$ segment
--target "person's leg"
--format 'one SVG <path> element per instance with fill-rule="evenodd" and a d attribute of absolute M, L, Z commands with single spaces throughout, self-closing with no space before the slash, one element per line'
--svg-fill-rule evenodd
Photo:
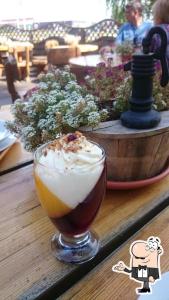
<path fill-rule="evenodd" d="M 6 78 L 7 82 L 7 86 L 8 90 L 11 95 L 12 101 L 13 103 L 16 99 L 20 98 L 20 97 L 15 88 L 14 82 L 17 78 L 17 65 L 12 63 L 11 63 L 7 60 L 4 65 L 5 69 Z"/>
<path fill-rule="evenodd" d="M 144 281 L 143 286 L 144 289 L 150 289 L 149 284 L 149 282 L 148 281 Z"/>
<path fill-rule="evenodd" d="M 143 287 L 142 288 L 137 290 L 139 294 L 140 293 L 150 293 L 151 291 L 149 285 L 149 281 L 143 281 Z"/>

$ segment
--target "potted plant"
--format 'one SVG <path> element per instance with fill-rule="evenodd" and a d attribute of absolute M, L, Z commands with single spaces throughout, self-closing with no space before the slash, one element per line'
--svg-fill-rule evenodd
<path fill-rule="evenodd" d="M 123 62 L 128 61 L 130 60 L 134 51 L 134 48 L 132 43 L 128 41 L 127 41 L 123 42 L 123 43 L 116 46 L 116 53 L 120 55 L 121 55 L 122 59 Z"/>
<path fill-rule="evenodd" d="M 129 106 L 129 99 L 131 95 L 132 80 L 131 75 L 130 77 L 128 73 L 127 76 L 123 78 L 123 80 L 119 86 L 117 87 L 116 94 L 116 99 L 115 99 L 113 108 L 118 115 L 120 116 L 122 112 L 128 110 Z M 158 111 L 165 111 L 169 110 L 169 88 L 168 84 L 165 88 L 161 87 L 160 82 L 160 73 L 161 72 L 157 71 L 154 77 L 153 84 L 153 96 L 154 100 L 153 107 Z"/>
<path fill-rule="evenodd" d="M 114 109 L 114 102 L 116 98 L 117 90 L 120 87 L 121 83 L 126 76 L 126 75 L 123 70 L 123 65 L 113 68 L 110 66 L 105 66 L 107 65 L 103 62 L 104 63 L 99 63 L 95 69 L 88 70 L 88 74 L 85 78 L 85 83 L 88 91 L 93 95 L 98 97 L 98 105 L 100 109 L 106 108 L 108 111 L 108 119 L 115 119 L 119 116 Z"/>
<path fill-rule="evenodd" d="M 122 125 L 120 120 L 112 120 L 100 125 L 92 131 L 91 128 L 82 128 L 88 138 L 93 139 L 100 144 L 104 146 L 107 155 L 108 169 L 108 179 L 115 181 L 126 181 L 141 180 L 153 177 L 159 174 L 167 166 L 169 155 L 169 103 L 169 86 L 163 88 L 160 86 L 159 73 L 157 73 L 154 78 L 154 84 L 153 95 L 155 100 L 154 103 L 154 108 L 159 111 L 161 111 L 162 118 L 158 126 L 154 128 L 146 130 L 138 130 L 127 128 Z M 120 117 L 121 113 L 129 109 L 129 99 L 131 95 L 132 78 L 128 73 L 120 83 L 115 92 L 115 99 L 113 103 L 113 109 L 116 116 Z"/>
<path fill-rule="evenodd" d="M 99 109 L 97 104 L 98 102 L 98 98 L 89 93 L 86 88 L 81 86 L 77 83 L 75 75 L 71 73 L 68 67 L 66 67 L 62 70 L 56 69 L 46 74 L 42 74 L 39 79 L 39 84 L 30 97 L 28 102 L 24 102 L 21 100 L 17 100 L 12 107 L 12 112 L 14 116 L 14 121 L 7 122 L 7 126 L 9 130 L 20 137 L 25 147 L 29 151 L 34 151 L 39 146 L 53 139 L 55 139 L 58 134 L 70 132 L 77 130 L 81 126 L 91 126 L 92 128 L 98 126 L 100 122 L 106 120 L 107 116 L 107 111 L 104 109 Z"/>
<path fill-rule="evenodd" d="M 78 84 L 74 75 L 70 73 L 69 68 L 62 70 L 57 69 L 45 75 L 41 76 L 38 90 L 35 90 L 28 102 L 25 103 L 20 100 L 16 101 L 12 108 L 15 120 L 6 124 L 10 130 L 20 136 L 27 150 L 33 151 L 40 145 L 50 140 L 55 139 L 58 134 L 70 132 L 80 129 L 88 138 L 97 142 L 103 146 L 107 154 L 108 178 L 115 181 L 130 181 L 149 178 L 161 172 L 165 165 L 169 156 L 169 113 L 167 110 L 169 106 L 169 87 L 162 89 L 159 84 L 158 75 L 154 76 L 154 84 L 155 108 L 161 111 L 166 109 L 163 113 L 162 122 L 155 128 L 148 130 L 140 130 L 128 129 L 122 125 L 120 120 L 116 118 L 129 107 L 128 101 L 131 91 L 131 77 L 125 73 L 115 86 L 113 97 L 114 97 L 112 109 L 115 113 L 116 121 L 112 115 L 112 120 L 108 121 L 108 111 L 99 106 L 98 89 L 96 90 L 97 85 L 93 84 L 93 90 L 87 88 Z M 103 96 L 102 100 L 107 98 Z"/>

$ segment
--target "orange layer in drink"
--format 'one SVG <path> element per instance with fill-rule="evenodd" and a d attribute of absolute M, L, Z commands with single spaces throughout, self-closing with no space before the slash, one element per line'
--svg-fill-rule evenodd
<path fill-rule="evenodd" d="M 49 217 L 54 218 L 62 217 L 63 216 L 69 213 L 72 209 L 66 205 L 55 195 L 47 188 L 37 174 L 35 172 L 34 176 L 35 178 L 35 182 L 39 199 L 41 203 L 41 204 L 47 212 Z"/>

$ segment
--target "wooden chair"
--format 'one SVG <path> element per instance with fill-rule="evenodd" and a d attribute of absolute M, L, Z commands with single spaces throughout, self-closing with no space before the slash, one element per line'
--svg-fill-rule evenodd
<path fill-rule="evenodd" d="M 58 46 L 60 41 L 62 42 L 59 38 L 59 40 L 55 38 L 47 38 L 47 39 L 35 44 L 33 51 L 32 62 L 32 66 L 36 68 L 36 70 L 37 74 L 38 74 L 43 71 L 44 71 L 44 69 L 47 65 L 48 64 L 48 60 L 47 55 L 50 50 Z"/>
<path fill-rule="evenodd" d="M 29 80 L 30 68 L 32 65 L 32 63 L 30 57 L 30 51 L 32 50 L 30 46 L 22 45 L 24 46 L 18 46 L 14 47 L 13 52 L 14 56 L 16 60 L 18 70 L 19 74 L 19 80 L 23 80 L 24 79 Z"/>

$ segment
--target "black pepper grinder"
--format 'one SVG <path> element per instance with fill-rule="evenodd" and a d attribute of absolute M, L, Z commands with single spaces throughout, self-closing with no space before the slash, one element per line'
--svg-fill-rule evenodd
<path fill-rule="evenodd" d="M 131 70 L 132 75 L 133 79 L 132 86 L 132 93 L 131 97 L 129 101 L 130 109 L 121 115 L 121 121 L 123 125 L 130 128 L 141 129 L 148 129 L 154 127 L 159 123 L 161 118 L 160 113 L 151 108 L 154 101 L 152 96 L 153 84 L 153 76 L 155 73 L 155 64 L 156 60 L 160 60 L 161 64 L 162 72 L 161 79 L 160 83 L 162 87 L 166 86 L 169 80 L 168 62 L 166 57 L 167 41 L 167 35 L 164 29 L 160 26 L 156 26 L 151 28 L 146 37 L 142 40 L 143 51 L 132 56 L 132 61 L 123 68 L 126 70 Z M 154 34 L 158 34 L 160 38 L 161 42 L 160 46 L 154 53 L 150 52 L 151 48 L 152 39 Z"/>

